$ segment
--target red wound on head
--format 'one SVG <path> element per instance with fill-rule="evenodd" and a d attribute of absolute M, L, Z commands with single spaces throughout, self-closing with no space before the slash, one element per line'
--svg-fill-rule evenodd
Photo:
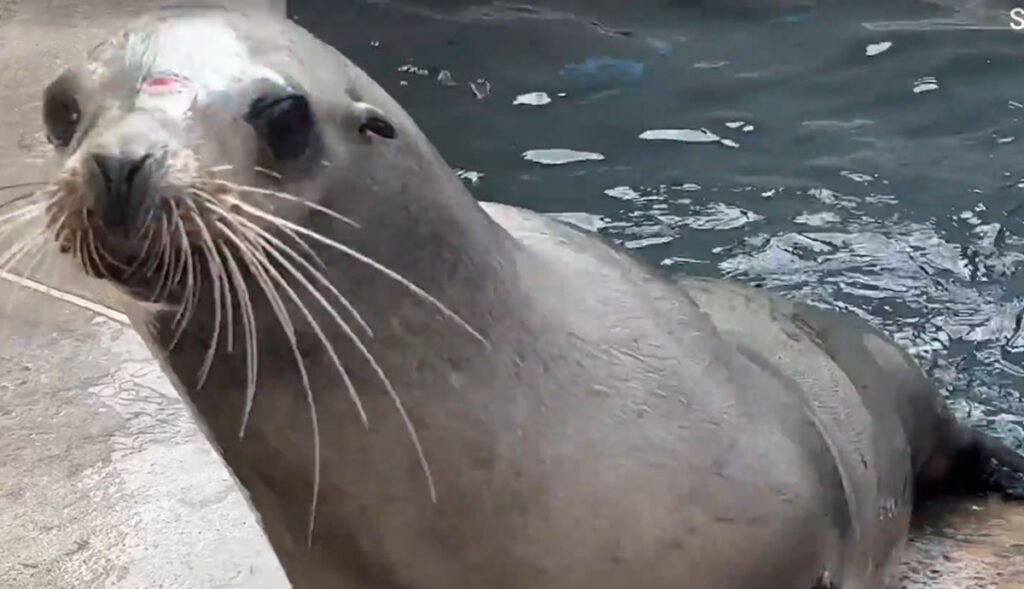
<path fill-rule="evenodd" d="M 188 82 L 183 78 L 172 76 L 161 76 L 148 79 L 143 85 L 141 89 L 143 93 L 152 94 L 163 94 L 183 90 L 188 86 Z"/>

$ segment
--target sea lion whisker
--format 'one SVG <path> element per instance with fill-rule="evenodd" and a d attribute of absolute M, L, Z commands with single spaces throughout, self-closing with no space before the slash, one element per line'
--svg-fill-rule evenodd
<path fill-rule="evenodd" d="M 326 266 L 320 257 L 311 247 L 306 241 L 292 231 L 286 228 L 279 227 L 286 235 L 292 239 L 320 266 L 326 268 Z M 200 197 L 204 203 L 209 203 L 216 204 L 219 200 L 207 191 L 197 187 L 193 187 L 192 192 L 194 195 Z M 242 208 L 250 206 L 238 199 L 227 197 L 226 200 Z M 224 212 L 228 216 L 233 216 L 232 213 Z"/>
<path fill-rule="evenodd" d="M 10 246 L 0 257 L 0 270 L 6 271 L 10 271 L 11 267 L 23 256 L 25 252 L 33 247 L 40 247 L 47 237 L 45 230 L 38 230 L 38 231 L 22 237 Z"/>
<path fill-rule="evenodd" d="M 22 278 L 28 278 L 31 274 L 32 269 L 39 258 L 46 250 L 42 247 L 48 239 L 45 231 L 41 231 L 31 238 L 23 240 L 17 245 L 17 249 L 13 248 L 4 254 L 4 259 L 0 266 L 0 274 Z M 15 263 L 34 250 L 38 252 L 36 258 L 26 266 L 23 272 L 16 272 L 12 270 Z M 9 316 L 11 314 L 18 296 L 23 289 L 19 286 L 12 291 L 5 307 L 5 314 Z"/>
<path fill-rule="evenodd" d="M 218 272 L 222 275 L 223 269 L 220 265 L 220 259 L 216 251 L 215 243 L 203 219 L 197 216 L 195 220 L 198 229 L 202 237 L 199 244 L 207 260 L 206 269 L 212 283 L 211 287 L 214 298 L 214 323 L 208 350 L 199 371 L 196 388 L 201 389 L 208 376 L 217 347 L 222 321 L 222 300 L 221 283 Z"/>
<path fill-rule="evenodd" d="M 217 348 L 222 320 L 222 295 L 220 287 L 220 282 L 214 275 L 215 270 L 213 268 L 216 264 L 214 257 L 210 252 L 210 247 L 204 240 L 201 244 L 202 251 L 207 261 L 207 270 L 212 282 L 212 291 L 214 298 L 214 322 L 210 340 L 204 359 L 197 375 L 196 389 L 202 389 L 210 370 Z"/>
<path fill-rule="evenodd" d="M 23 218 L 12 221 L 3 226 L 0 226 L 0 239 L 5 239 L 16 233 L 18 229 L 22 229 L 29 225 L 35 224 L 38 219 L 39 211 L 37 213 Z M 28 238 L 28 236 L 23 236 L 23 239 Z"/>
<path fill-rule="evenodd" d="M 117 260 L 108 252 L 103 243 L 96 243 L 96 249 L 100 256 L 104 258 L 105 262 L 115 266 L 122 270 L 127 270 L 129 266 Z"/>
<path fill-rule="evenodd" d="M 177 330 L 168 349 L 173 349 L 190 317 L 193 310 L 196 286 L 195 281 L 194 255 L 191 244 L 188 238 L 186 228 L 175 203 L 172 199 L 170 204 L 174 217 L 177 221 L 176 226 L 178 232 L 180 243 L 185 252 L 185 290 L 181 296 L 182 300 L 181 305 L 171 324 Z"/>
<path fill-rule="evenodd" d="M 368 417 L 363 406 L 355 387 L 336 352 L 306 306 L 298 299 L 290 285 L 282 284 L 286 291 L 294 294 L 292 298 L 296 305 L 311 324 L 341 377 L 363 423 L 364 427 L 368 427 Z M 268 242 L 250 230 L 239 228 L 260 251 L 273 257 L 301 283 L 319 301 L 350 336 L 361 346 L 361 343 L 344 320 L 337 313 L 309 281 Z M 268 264 L 267 270 L 280 281 L 284 280 L 274 267 Z"/>
<path fill-rule="evenodd" d="M 234 350 L 234 333 L 235 329 L 234 320 L 234 302 L 235 296 L 232 289 L 232 282 L 229 274 L 226 269 L 226 265 L 221 256 L 220 248 L 215 247 L 214 252 L 217 256 L 222 269 L 221 277 L 222 289 L 224 296 L 223 300 L 225 316 L 226 340 L 226 350 L 231 354 Z"/>
<path fill-rule="evenodd" d="M 48 237 L 44 231 L 38 231 L 20 239 L 9 247 L 0 257 L 0 271 L 11 272 L 12 267 L 29 252 L 36 248 L 41 247 Z"/>
<path fill-rule="evenodd" d="M 26 240 L 19 249 L 18 253 L 10 260 L 4 263 L 2 268 L 0 268 L 0 272 L 7 273 L 22 278 L 26 278 L 30 276 L 33 268 L 40 258 L 46 253 L 46 249 L 42 247 L 46 242 L 48 237 L 44 231 L 40 231 L 31 241 Z M 23 272 L 14 272 L 11 268 L 16 261 L 34 250 L 37 252 L 35 257 L 26 267 Z M 10 315 L 13 309 L 17 295 L 23 289 L 17 288 L 12 293 L 7 303 L 5 310 L 6 315 Z"/>
<path fill-rule="evenodd" d="M 351 257 L 372 267 L 407 288 L 423 300 L 429 303 L 466 330 L 486 347 L 490 347 L 489 342 L 457 314 L 431 295 L 410 281 L 391 269 L 356 250 L 299 225 L 263 211 L 255 207 L 245 207 L 251 213 L 275 224 L 281 224 L 302 234 L 310 237 Z"/>
<path fill-rule="evenodd" d="M 12 272 L 11 273 L 22 278 L 29 278 L 34 275 L 37 266 L 41 260 L 45 259 L 50 250 L 42 246 L 48 241 L 48 237 L 45 233 L 40 236 L 41 237 L 38 243 L 27 251 L 35 250 L 36 252 L 34 257 L 25 267 L 24 271 L 20 273 Z M 13 297 L 10 305 L 7 310 L 9 314 L 13 304 Z"/>
<path fill-rule="evenodd" d="M 50 188 L 45 190 L 39 190 L 27 192 L 12 198 L 6 200 L 2 203 L 0 203 L 0 209 L 24 203 L 24 201 L 39 197 L 46 197 L 46 200 L 39 202 L 33 202 L 29 204 L 48 204 L 53 202 L 53 197 L 56 193 L 56 188 Z"/>
<path fill-rule="evenodd" d="M 311 276 L 328 289 L 354 318 L 361 328 L 366 332 L 368 336 L 373 337 L 373 331 L 348 299 L 338 291 L 331 281 L 304 259 L 292 248 L 269 232 L 241 216 L 229 214 L 226 210 L 213 203 L 209 203 L 210 208 L 236 223 L 244 224 L 248 230 L 256 232 L 273 242 L 276 247 L 286 253 L 307 270 Z"/>
<path fill-rule="evenodd" d="M 49 202 L 38 202 L 25 205 L 19 208 L 0 215 L 0 225 L 8 221 L 8 220 L 26 216 L 30 213 L 37 214 L 43 211 L 48 203 Z"/>
<path fill-rule="evenodd" d="M 170 282 L 171 286 L 180 286 L 186 267 L 187 257 L 191 255 L 191 251 L 188 244 L 187 237 L 184 237 L 184 229 L 183 222 L 177 213 L 176 207 L 172 200 L 171 205 L 173 209 L 171 217 L 173 221 L 172 231 L 177 238 L 173 241 L 177 252 L 176 260 L 177 260 L 176 268 Z"/>
<path fill-rule="evenodd" d="M 436 488 L 433 480 L 433 476 L 418 434 L 398 394 L 384 371 L 372 354 L 349 326 L 331 306 L 328 302 L 307 279 L 276 250 L 273 244 L 261 239 L 265 251 L 273 256 L 293 274 L 320 303 L 344 331 L 370 365 L 385 387 L 403 421 L 417 454 L 418 459 L 425 475 L 432 501 L 436 502 Z M 325 345 L 341 371 L 342 369 L 336 355 L 328 342 L 324 341 Z M 351 395 L 361 409 L 359 401 L 354 388 L 350 388 Z M 368 425 L 365 416 L 361 411 L 364 421 L 364 425 Z M 312 318 L 307 311 L 307 315 L 312 323 Z"/>
<path fill-rule="evenodd" d="M 157 236 L 157 241 L 153 252 L 146 256 L 147 262 L 142 271 L 142 276 L 146 278 L 152 278 L 155 271 L 160 267 L 163 260 L 163 254 L 167 245 L 166 226 L 162 223 L 151 223 L 147 222 L 147 225 L 153 228 L 152 235 Z M 161 216 L 161 220 L 164 221 L 165 217 Z"/>
<path fill-rule="evenodd" d="M 159 299 L 166 283 L 169 279 L 169 275 L 172 269 L 172 259 L 170 258 L 172 251 L 170 240 L 170 235 L 168 217 L 165 215 L 160 215 L 160 249 L 154 257 L 159 260 L 158 266 L 160 270 L 159 276 L 149 298 L 150 302 L 155 302 Z"/>
<path fill-rule="evenodd" d="M 225 242 L 219 240 L 217 245 L 223 255 L 229 274 L 237 289 L 240 310 L 242 317 L 246 359 L 246 404 L 242 423 L 239 430 L 239 439 L 244 438 L 255 395 L 257 377 L 258 373 L 258 334 L 255 321 L 255 314 L 247 285 L 235 259 Z"/>
<path fill-rule="evenodd" d="M 361 228 L 358 223 L 332 210 L 317 203 L 312 202 L 281 191 L 264 188 L 249 186 L 235 183 L 221 179 L 206 179 L 207 182 L 229 188 L 239 192 L 247 192 L 276 197 L 289 202 L 294 202 L 323 213 L 345 223 L 350 225 L 355 228 Z"/>
<path fill-rule="evenodd" d="M 134 262 L 128 269 L 124 276 L 125 283 L 132 280 L 136 272 L 140 270 L 149 257 L 149 249 L 151 246 L 155 229 L 152 224 L 147 224 L 145 231 L 146 238 L 142 248 L 137 258 Z"/>
<path fill-rule="evenodd" d="M 303 239 L 296 235 L 292 230 L 281 227 L 283 233 L 296 242 L 302 249 L 311 258 L 321 267 L 328 267 L 324 262 Z M 215 204 L 219 202 L 218 199 L 202 188 L 194 186 L 191 190 L 191 194 L 200 198 L 204 204 Z M 227 201 L 237 205 L 242 205 L 241 201 L 237 202 L 234 199 L 226 198 Z M 226 216 L 232 216 L 233 213 L 225 212 Z"/>
<path fill-rule="evenodd" d="M 91 269 L 82 254 L 83 232 L 78 231 L 73 234 L 72 251 L 71 253 L 73 258 L 82 265 L 85 270 L 87 275 L 93 276 Z"/>
<path fill-rule="evenodd" d="M 314 442 L 314 480 L 307 537 L 307 547 L 311 547 L 319 494 L 321 471 L 319 422 L 315 400 L 307 371 L 298 346 L 297 339 L 291 319 L 277 290 L 267 276 L 260 262 L 267 263 L 251 252 L 251 248 L 231 232 L 225 232 L 223 236 L 235 243 L 247 265 L 266 295 L 289 341 L 306 395 L 310 413 Z"/>
<path fill-rule="evenodd" d="M 22 182 L 3 185 L 0 185 L 0 191 L 15 189 L 49 185 L 52 184 L 48 181 L 34 181 L 32 182 Z"/>
<path fill-rule="evenodd" d="M 88 255 L 90 259 L 90 263 L 94 263 L 101 274 L 100 278 L 111 279 L 111 276 L 100 259 L 100 255 L 98 250 L 94 233 L 90 227 L 87 225 L 84 231 L 86 238 L 87 253 L 84 255 Z"/>
<path fill-rule="evenodd" d="M 167 258 L 164 270 L 161 274 L 161 279 L 159 287 L 155 290 L 154 301 L 166 301 L 171 291 L 176 285 L 175 279 L 181 276 L 176 274 L 181 267 L 181 262 L 178 260 L 181 255 L 181 249 L 174 239 L 173 225 L 178 221 L 172 218 L 168 223 L 169 227 L 166 228 L 170 241 L 168 245 L 168 251 Z"/>
<path fill-rule="evenodd" d="M 184 299 L 183 306 L 179 309 L 179 313 L 175 320 L 177 326 L 168 346 L 168 350 L 173 350 L 183 334 L 185 329 L 190 323 L 201 296 L 203 285 L 203 271 L 197 262 L 198 254 L 191 254 L 188 263 L 186 289 L 188 296 Z"/>
<path fill-rule="evenodd" d="M 260 166 L 254 166 L 254 171 L 258 172 L 279 180 L 283 178 L 283 176 L 276 172 Z"/>

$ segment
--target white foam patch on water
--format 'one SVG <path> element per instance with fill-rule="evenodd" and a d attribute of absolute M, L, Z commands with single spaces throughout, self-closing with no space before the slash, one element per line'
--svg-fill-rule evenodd
<path fill-rule="evenodd" d="M 892 42 L 885 41 L 880 43 L 870 44 L 865 48 L 865 54 L 869 57 L 876 56 L 886 51 L 892 47 Z"/>
<path fill-rule="evenodd" d="M 722 203 L 711 203 L 702 208 L 699 213 L 681 219 L 680 224 L 696 229 L 705 230 L 729 230 L 738 228 L 750 223 L 763 220 L 764 217 L 748 210 Z"/>
<path fill-rule="evenodd" d="M 844 170 L 839 174 L 854 181 L 861 183 L 867 183 L 874 180 L 873 176 L 866 174 Z"/>
<path fill-rule="evenodd" d="M 599 153 L 560 148 L 553 148 L 549 149 L 536 149 L 523 152 L 522 157 L 527 160 L 546 165 L 561 165 L 571 163 L 586 161 L 600 161 L 606 159 L 603 155 Z"/>
<path fill-rule="evenodd" d="M 537 91 L 518 95 L 513 101 L 513 105 L 540 106 L 551 103 L 552 100 L 546 92 Z"/>
<path fill-rule="evenodd" d="M 792 222 L 817 227 L 821 227 L 840 222 L 841 218 L 836 213 L 825 211 L 816 213 L 803 213 L 794 218 Z"/>
<path fill-rule="evenodd" d="M 939 89 L 939 86 L 936 78 L 932 77 L 924 77 L 915 81 L 913 88 L 913 93 L 918 94 L 933 91 Z"/>
<path fill-rule="evenodd" d="M 667 203 L 680 204 L 688 204 L 692 201 L 688 198 L 672 196 L 671 192 L 691 192 L 701 190 L 701 185 L 694 183 L 683 183 L 685 184 L 661 185 L 654 187 L 633 187 L 625 185 L 616 186 L 602 191 L 607 196 L 624 201 L 638 203 L 653 203 L 648 205 L 650 210 L 661 210 L 670 207 Z"/>
<path fill-rule="evenodd" d="M 855 209 L 858 204 L 858 199 L 854 197 L 842 194 L 833 190 L 822 187 L 807 190 L 807 194 L 811 196 L 815 199 L 824 204 L 850 209 Z"/>
<path fill-rule="evenodd" d="M 427 69 L 417 66 L 413 64 L 405 64 L 398 67 L 397 70 L 398 72 L 415 74 L 416 75 L 425 76 L 429 75 L 429 71 Z"/>
<path fill-rule="evenodd" d="M 715 61 L 713 62 L 707 61 L 692 64 L 694 68 L 703 69 L 713 69 L 722 67 L 729 64 L 729 61 Z"/>

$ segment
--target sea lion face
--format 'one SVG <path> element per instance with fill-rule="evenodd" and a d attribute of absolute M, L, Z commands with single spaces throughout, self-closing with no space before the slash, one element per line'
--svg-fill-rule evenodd
<path fill-rule="evenodd" d="M 396 138 L 397 131 L 380 111 L 339 91 L 330 102 L 310 95 L 303 80 L 280 72 L 306 72 L 290 49 L 288 37 L 239 26 L 237 15 L 205 13 L 146 19 L 93 49 L 84 65 L 66 70 L 44 92 L 43 118 L 48 139 L 65 159 L 47 214 L 49 227 L 64 252 L 73 254 L 89 274 L 112 281 L 134 296 L 155 300 L 187 271 L 185 263 L 216 264 L 218 256 L 267 243 L 267 230 L 316 206 L 315 183 L 310 182 L 324 166 L 328 142 L 337 142 L 339 132 L 365 142 L 368 135 L 381 142 Z"/>

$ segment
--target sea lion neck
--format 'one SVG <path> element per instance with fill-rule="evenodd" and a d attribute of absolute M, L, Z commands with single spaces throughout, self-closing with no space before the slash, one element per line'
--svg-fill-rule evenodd
<path fill-rule="evenodd" d="M 329 237 L 394 272 L 431 295 L 476 328 L 487 332 L 487 324 L 493 321 L 493 306 L 510 304 L 521 295 L 516 272 L 526 250 L 484 210 L 436 148 L 401 108 L 377 99 L 399 130 L 395 140 L 370 137 L 364 142 L 354 142 L 351 137 L 326 137 L 326 154 L 331 164 L 294 191 L 353 221 L 351 226 L 311 210 L 306 221 L 310 230 Z M 330 273 L 329 279 L 366 313 L 371 324 L 388 324 L 394 317 L 394 307 L 404 308 L 411 303 L 406 289 L 364 261 L 329 247 L 319 252 Z"/>

